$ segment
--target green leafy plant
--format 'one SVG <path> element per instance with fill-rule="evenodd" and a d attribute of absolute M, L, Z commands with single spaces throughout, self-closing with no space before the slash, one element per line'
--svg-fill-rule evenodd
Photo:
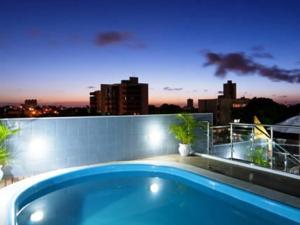
<path fill-rule="evenodd" d="M 19 129 L 12 130 L 8 128 L 5 124 L 1 123 L 0 124 L 0 165 L 4 165 L 7 164 L 8 161 L 10 156 L 7 147 L 5 146 L 5 142 L 9 136 L 16 134 L 19 130 Z"/>
<path fill-rule="evenodd" d="M 169 128 L 171 133 L 173 133 L 176 139 L 182 144 L 193 144 L 195 140 L 196 136 L 195 133 L 195 129 L 197 126 L 197 122 L 191 114 L 177 114 L 176 117 L 180 122 L 177 124 L 171 124 Z"/>
<path fill-rule="evenodd" d="M 266 156 L 266 152 L 265 152 L 264 148 L 260 147 L 258 147 L 253 150 L 252 149 L 249 155 L 250 159 L 250 161 L 256 165 L 258 165 L 264 167 L 269 167 L 269 163 Z"/>

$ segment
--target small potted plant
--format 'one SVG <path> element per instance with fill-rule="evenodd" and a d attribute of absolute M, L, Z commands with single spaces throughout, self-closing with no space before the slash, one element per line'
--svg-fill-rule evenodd
<path fill-rule="evenodd" d="M 269 163 L 267 159 L 266 153 L 264 149 L 265 148 L 259 147 L 254 148 L 256 149 L 251 150 L 249 156 L 251 163 L 252 163 L 259 166 L 266 167 L 270 167 Z"/>
<path fill-rule="evenodd" d="M 6 165 L 8 163 L 9 159 L 9 153 L 7 148 L 5 145 L 5 139 L 6 141 L 8 137 L 14 134 L 18 131 L 18 129 L 14 130 L 9 129 L 7 126 L 0 122 L 0 180 L 2 179 L 3 175 L 2 167 Z"/>
<path fill-rule="evenodd" d="M 169 128 L 171 133 L 173 133 L 175 137 L 180 143 L 179 142 L 179 147 L 178 149 L 181 156 L 186 156 L 192 153 L 192 147 L 191 147 L 195 140 L 195 129 L 197 125 L 197 122 L 191 114 L 177 114 L 176 117 L 180 122 L 177 124 L 171 124 Z"/>

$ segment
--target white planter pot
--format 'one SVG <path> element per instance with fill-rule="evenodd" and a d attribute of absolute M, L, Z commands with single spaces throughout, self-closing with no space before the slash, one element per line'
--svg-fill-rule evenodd
<path fill-rule="evenodd" d="M 191 144 L 183 144 L 179 143 L 179 147 L 178 149 L 181 156 L 187 156 L 192 153 L 192 149 Z"/>
<path fill-rule="evenodd" d="M 0 182 L 2 180 L 3 176 L 2 165 L 0 165 Z"/>

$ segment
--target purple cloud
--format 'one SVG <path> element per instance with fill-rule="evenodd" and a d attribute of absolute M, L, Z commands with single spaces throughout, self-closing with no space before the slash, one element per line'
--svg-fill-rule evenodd
<path fill-rule="evenodd" d="M 174 88 L 168 87 L 164 87 L 163 90 L 168 91 L 180 91 L 184 89 L 182 88 Z"/>
<path fill-rule="evenodd" d="M 212 65 L 216 67 L 215 75 L 219 77 L 226 77 L 228 72 L 235 72 L 239 75 L 252 75 L 257 74 L 263 77 L 265 77 L 273 81 L 284 81 L 290 83 L 300 83 L 300 69 L 286 69 L 280 68 L 276 66 L 271 66 L 273 67 L 263 65 L 255 61 L 249 56 L 242 52 L 237 52 L 224 54 L 212 52 L 207 52 L 205 55 L 207 61 L 203 66 L 208 66 Z"/>
<path fill-rule="evenodd" d="M 129 32 L 111 31 L 106 31 L 108 32 L 103 32 L 98 34 L 95 41 L 96 45 L 102 47 L 112 45 L 120 44 L 124 44 L 126 47 L 134 49 L 142 49 L 146 48 L 146 45 L 135 38 L 134 34 Z"/>
<path fill-rule="evenodd" d="M 132 34 L 128 32 L 110 31 L 106 32 L 99 33 L 96 37 L 96 44 L 99 46 L 104 46 L 121 43 L 123 42 L 127 42 L 132 40 Z"/>
<path fill-rule="evenodd" d="M 217 65 L 217 69 L 215 73 L 216 76 L 225 77 L 227 73 L 227 72 L 232 71 L 237 72 L 242 74 L 255 73 L 257 69 L 257 65 L 250 59 L 245 56 L 244 53 L 238 53 L 220 54 L 211 52 L 207 52 L 206 55 L 207 63 L 206 61 L 205 66 L 213 65 Z"/>

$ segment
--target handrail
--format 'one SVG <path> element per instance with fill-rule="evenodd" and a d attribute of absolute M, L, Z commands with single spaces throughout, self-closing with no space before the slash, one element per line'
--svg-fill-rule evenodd
<path fill-rule="evenodd" d="M 288 128 L 292 128 L 299 129 L 299 133 L 300 131 L 300 126 L 294 125 L 284 125 L 276 124 L 272 125 L 268 124 L 257 124 L 241 123 L 229 123 L 232 124 L 234 126 L 248 126 L 253 127 L 258 125 L 266 127 L 277 127 Z"/>
<path fill-rule="evenodd" d="M 300 145 L 296 144 L 280 143 L 281 146 L 285 146 L 294 147 L 300 147 Z"/>
<path fill-rule="evenodd" d="M 230 126 L 228 125 L 225 125 L 221 126 L 211 126 L 212 129 L 216 129 L 221 128 L 219 129 L 224 128 L 230 128 Z"/>
<path fill-rule="evenodd" d="M 299 160 L 292 154 L 285 149 L 279 144 L 273 141 L 273 144 L 274 142 L 275 146 L 278 146 L 281 151 L 287 154 L 287 156 L 291 157 L 294 161 L 296 161 L 295 165 L 296 164 L 299 164 L 300 166 L 300 160 Z"/>

